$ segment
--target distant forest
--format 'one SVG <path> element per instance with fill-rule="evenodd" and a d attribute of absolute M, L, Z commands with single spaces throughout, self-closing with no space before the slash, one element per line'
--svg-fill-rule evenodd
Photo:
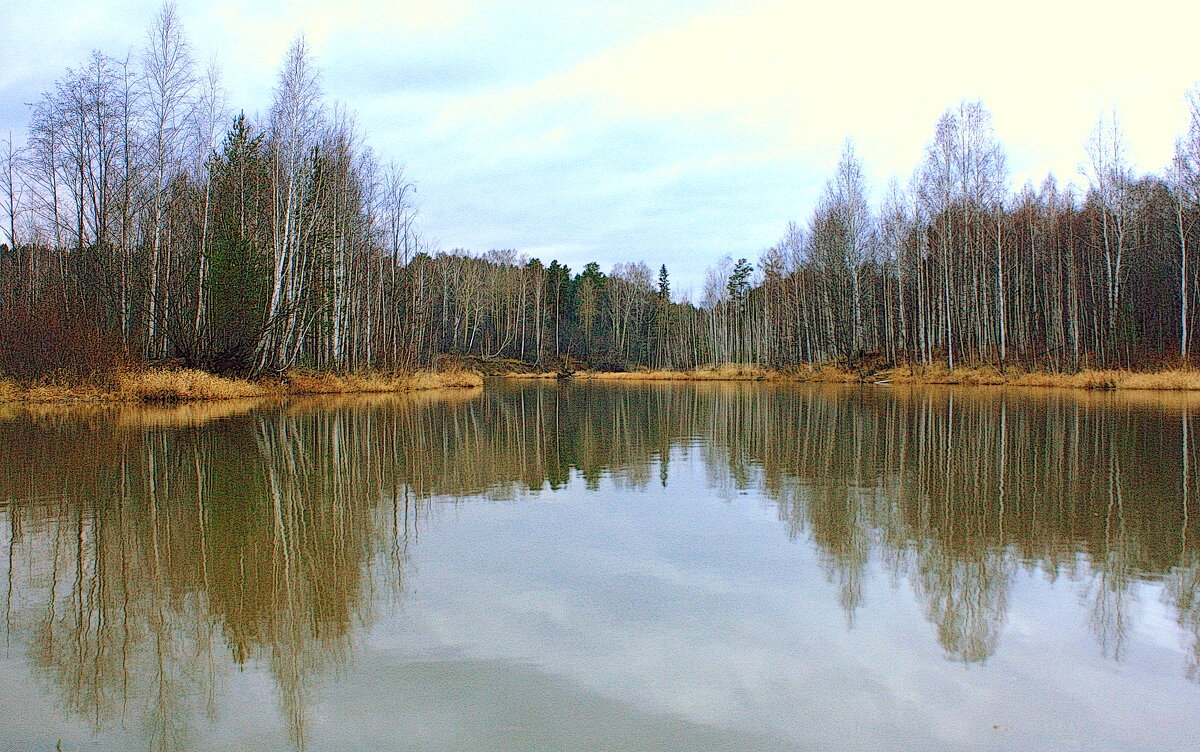
<path fill-rule="evenodd" d="M 1189 364 L 1196 341 L 1200 236 L 1200 88 L 1189 92 L 1190 122 L 1164 175 L 1134 175 L 1116 117 L 1102 118 L 1087 142 L 1086 193 L 1047 177 L 1040 186 L 1010 191 L 1004 152 L 981 102 L 962 102 L 939 118 L 923 160 L 906 183 L 893 182 L 873 203 L 860 161 L 849 142 L 807 224 L 790 223 L 779 242 L 753 259 L 728 257 L 710 269 L 699 301 L 672 296 L 668 269 L 635 262 L 575 270 L 508 251 L 471 252 L 433 249 L 418 233 L 412 183 L 401 167 L 379 161 L 343 107 L 328 103 L 304 39 L 293 43 L 279 72 L 271 107 L 258 123 L 228 106 L 216 68 L 198 69 L 173 6 L 161 9 L 140 52 L 117 58 L 95 52 L 33 102 L 25 143 L 0 139 L 0 372 L 20 377 L 104 370 L 120 363 L 173 361 L 224 373 L 260 375 L 297 367 L 340 371 L 424 367 L 445 353 L 608 368 L 684 368 L 732 362 L 778 367 L 823 363 L 1018 365 L 1056 370 Z"/>

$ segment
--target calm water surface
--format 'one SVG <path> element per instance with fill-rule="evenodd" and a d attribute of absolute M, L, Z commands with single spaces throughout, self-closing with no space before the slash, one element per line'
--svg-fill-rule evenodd
<path fill-rule="evenodd" d="M 196 405 L 170 409 L 12 409 L 0 415 L 0 750 L 174 750 L 714 750 L 1200 750 L 1200 398 L 1158 395 L 722 384 L 495 385 L 481 391 L 439 395 Z"/>

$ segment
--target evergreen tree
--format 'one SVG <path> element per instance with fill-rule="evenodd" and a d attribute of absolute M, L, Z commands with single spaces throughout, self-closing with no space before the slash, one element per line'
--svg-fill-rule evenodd
<path fill-rule="evenodd" d="M 264 225 L 269 215 L 270 188 L 263 134 L 256 134 L 242 113 L 235 120 L 222 145 L 221 154 L 213 154 L 209 162 L 209 171 L 215 190 L 211 253 L 207 283 L 208 327 L 205 338 L 208 366 L 217 372 L 250 370 L 250 360 L 262 334 L 262 321 L 268 293 L 269 269 L 269 228 Z"/>

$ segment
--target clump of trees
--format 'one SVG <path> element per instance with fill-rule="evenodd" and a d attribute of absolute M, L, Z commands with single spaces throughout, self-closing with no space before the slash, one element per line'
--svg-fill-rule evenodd
<path fill-rule="evenodd" d="M 22 353 L 47 333 L 67 326 L 105 333 L 125 356 L 153 360 L 174 358 L 217 371 L 264 373 L 303 363 L 318 368 L 349 369 L 402 364 L 399 273 L 421 246 L 413 226 L 412 186 L 399 166 L 379 164 L 345 111 L 326 102 L 308 46 L 301 37 L 292 45 L 280 70 L 269 115 L 260 122 L 229 112 L 216 68 L 199 71 L 172 5 L 156 17 L 139 55 L 118 59 L 96 52 L 81 66 L 68 72 L 33 105 L 27 143 L 18 149 L 9 137 L 0 148 L 0 189 L 6 242 L 0 249 L 0 319 L 24 325 L 4 328 L 1 348 L 26 364 Z M 64 357 L 87 369 L 105 365 L 85 338 Z"/>
<path fill-rule="evenodd" d="M 23 376 L 53 370 L 99 370 L 122 360 L 176 360 L 218 372 L 264 374 L 298 366 L 337 370 L 405 368 L 433 363 L 440 354 L 586 362 L 595 367 L 687 368 L 715 361 L 780 366 L 820 363 L 1023 365 L 1054 369 L 1191 363 L 1196 335 L 1200 232 L 1200 89 L 1189 95 L 1191 120 L 1164 175 L 1135 176 L 1116 117 L 1103 118 L 1087 142 L 1086 191 L 1054 179 L 1010 191 L 1004 151 L 981 102 L 962 102 L 939 118 L 922 162 L 904 186 L 894 181 L 873 204 L 861 160 L 848 142 L 807 224 L 790 223 L 780 241 L 752 261 L 727 257 L 710 269 L 699 302 L 673 298 L 667 268 L 620 262 L 606 273 L 594 262 L 578 271 L 508 251 L 437 251 L 416 232 L 412 184 L 399 166 L 380 164 L 343 108 L 327 103 L 310 51 L 302 38 L 293 43 L 279 72 L 271 109 L 260 121 L 230 111 L 215 67 L 200 71 L 170 5 L 158 13 L 140 53 L 121 59 L 98 53 L 67 73 L 34 104 L 26 144 L 0 141 L 0 299 L 0 370 Z"/>
<path fill-rule="evenodd" d="M 743 353 L 752 359 L 783 363 L 853 360 L 873 356 L 888 363 L 1011 364 L 1035 365 L 1056 370 L 1191 362 L 1196 324 L 1196 246 L 1200 208 L 1200 89 L 1189 94 L 1190 126 L 1177 143 L 1175 157 L 1165 176 L 1135 176 L 1116 116 L 1102 118 L 1087 143 L 1086 190 L 1082 195 L 1049 175 L 1041 185 L 1010 193 L 1004 155 L 988 113 L 979 102 L 964 102 L 941 116 L 923 161 L 904 188 L 893 181 L 877 209 L 868 204 L 860 162 L 849 143 L 807 228 L 790 225 L 782 240 L 760 257 L 761 282 L 752 296 L 754 315 L 763 317 L 764 347 Z"/>

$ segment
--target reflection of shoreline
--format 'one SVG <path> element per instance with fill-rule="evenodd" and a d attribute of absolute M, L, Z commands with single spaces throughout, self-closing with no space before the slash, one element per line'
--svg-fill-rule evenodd
<path fill-rule="evenodd" d="M 509 384 L 450 395 L 346 395 L 235 403 L 194 403 L 172 408 L 35 413 L 0 421 L 0 538 L 23 567 L 7 564 L 10 634 L 23 636 L 40 671 L 74 713 L 101 724 L 123 707 L 135 708 L 160 748 L 187 747 L 190 708 L 202 707 L 224 672 L 253 661 L 271 674 L 296 747 L 302 747 L 314 683 L 347 660 L 360 627 L 371 623 L 378 586 L 401 587 L 410 536 L 431 498 L 504 497 L 581 480 L 587 487 L 669 485 L 672 462 L 702 460 L 716 493 L 761 490 L 793 536 L 812 542 L 850 619 L 863 599 L 863 572 L 874 557 L 912 586 L 948 657 L 966 662 L 987 660 L 999 644 L 1015 573 L 1021 566 L 1080 583 L 1090 605 L 1092 627 L 1103 650 L 1117 656 L 1131 627 L 1130 594 L 1140 580 L 1160 581 L 1185 635 L 1200 635 L 1200 553 L 1195 508 L 1196 429 L 1191 412 L 1098 394 L 1033 397 L 1009 391 L 732 384 Z M 1200 672 L 1200 640 L 1195 640 L 1189 672 Z"/>
<path fill-rule="evenodd" d="M 1047 371 L 1029 371 L 1011 366 L 1002 371 L 992 366 L 960 366 L 950 370 L 944 362 L 926 365 L 850 368 L 833 365 L 809 364 L 776 369 L 750 364 L 709 365 L 687 370 L 579 371 L 569 375 L 578 379 L 611 382 L 750 382 L 804 384 L 869 384 L 923 386 L 953 385 L 961 387 L 1005 387 L 1021 389 L 1122 390 L 1183 391 L 1200 392 L 1200 371 L 1191 369 L 1125 370 L 1081 370 L 1074 373 Z M 522 379 L 555 378 L 560 375 L 552 372 L 519 372 L 498 374 L 503 378 Z"/>
<path fill-rule="evenodd" d="M 288 397 L 254 397 L 219 400 L 202 400 L 172 404 L 96 403 L 11 403 L 0 405 L 0 421 L 24 419 L 47 421 L 111 421 L 128 428 L 199 427 L 211 422 L 247 414 L 255 410 L 285 407 L 290 410 L 305 409 L 333 409 L 358 406 L 397 406 L 405 404 L 447 402 L 477 399 L 483 391 L 481 386 L 425 389 L 408 392 L 372 392 L 337 394 L 299 395 Z"/>
<path fill-rule="evenodd" d="M 1084 405 L 1100 407 L 1133 406 L 1156 407 L 1165 410 L 1176 410 L 1193 407 L 1200 408 L 1200 390 L 1106 389 L 1089 389 L 1016 385 L 983 385 L 945 384 L 828 382 L 725 380 L 674 381 L 667 379 L 643 379 L 629 378 L 608 380 L 581 379 L 570 384 L 572 388 L 619 389 L 691 389 L 733 393 L 772 390 L 793 393 L 835 394 L 860 391 L 895 395 L 899 398 L 913 399 L 954 393 L 958 398 L 983 400 L 1020 399 L 1035 404 L 1041 401 L 1057 401 L 1072 400 Z M 530 384 L 509 384 L 509 388 L 531 388 Z M 503 380 L 496 380 L 496 384 L 504 384 Z"/>

